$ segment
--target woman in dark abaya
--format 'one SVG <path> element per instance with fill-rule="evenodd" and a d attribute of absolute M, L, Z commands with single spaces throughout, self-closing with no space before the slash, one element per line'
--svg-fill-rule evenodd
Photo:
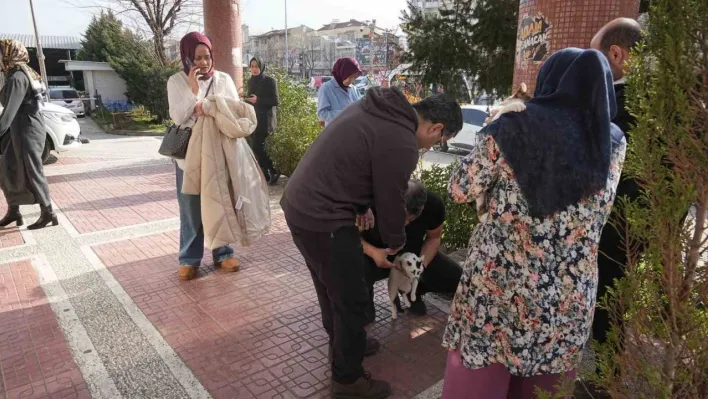
<path fill-rule="evenodd" d="M 255 107 L 257 118 L 257 127 L 253 135 L 253 150 L 266 178 L 271 185 L 277 184 L 280 175 L 275 169 L 272 161 L 266 151 L 266 138 L 274 131 L 276 123 L 276 108 L 279 104 L 279 99 L 276 80 L 271 77 L 264 74 L 265 70 L 265 66 L 261 60 L 254 57 L 249 62 L 251 77 L 248 82 L 248 91 L 245 100 Z"/>
<path fill-rule="evenodd" d="M 49 225 L 58 226 L 57 217 L 52 209 L 48 184 L 43 172 L 42 155 L 46 139 L 43 116 L 39 113 L 43 89 L 39 75 L 28 66 L 29 55 L 25 46 L 16 40 L 0 40 L 0 71 L 5 75 L 5 83 L 0 91 L 0 103 L 4 107 L 0 119 L 0 150 L 2 154 L 0 162 L 0 186 L 5 196 L 8 206 L 7 214 L 0 220 L 0 227 L 5 227 L 13 223 L 21 227 L 24 222 L 20 210 L 20 205 L 39 204 L 41 209 L 39 221 L 27 227 L 31 230 L 43 228 Z"/>

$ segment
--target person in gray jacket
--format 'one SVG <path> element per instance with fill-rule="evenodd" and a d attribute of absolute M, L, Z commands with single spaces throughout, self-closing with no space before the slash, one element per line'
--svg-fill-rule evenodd
<path fill-rule="evenodd" d="M 31 230 L 43 228 L 49 225 L 58 225 L 57 217 L 52 209 L 48 184 L 43 172 L 42 155 L 47 137 L 42 116 L 39 111 L 42 100 L 43 87 L 40 76 L 28 66 L 29 55 L 25 46 L 16 40 L 0 40 L 0 70 L 5 76 L 5 83 L 0 92 L 0 103 L 4 107 L 0 119 L 0 149 L 2 156 L 0 163 L 0 184 L 8 205 L 7 214 L 0 221 L 0 227 L 5 227 L 13 223 L 18 226 L 22 226 L 24 221 L 20 211 L 20 205 L 39 204 L 41 209 L 39 221 L 27 227 Z"/>

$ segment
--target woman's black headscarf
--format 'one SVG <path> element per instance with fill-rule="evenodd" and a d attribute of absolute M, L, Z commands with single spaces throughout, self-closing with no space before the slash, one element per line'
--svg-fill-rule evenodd
<path fill-rule="evenodd" d="M 264 77 L 265 69 L 265 65 L 261 59 L 254 56 L 249 62 L 249 67 L 252 62 L 255 61 L 259 67 L 261 73 L 257 76 L 251 76 L 248 82 L 248 94 L 253 94 L 256 92 L 258 84 L 261 82 Z"/>
<path fill-rule="evenodd" d="M 611 71 L 606 59 L 599 51 L 568 48 L 555 53 L 545 62 L 538 75 L 534 98 L 526 103 L 526 111 L 518 113 L 506 113 L 486 128 L 485 132 L 493 137 L 514 172 L 516 179 L 529 206 L 531 216 L 544 217 L 562 210 L 598 192 L 606 186 L 613 144 L 619 144 L 623 139 L 623 133 L 611 121 L 616 113 L 616 104 Z"/>

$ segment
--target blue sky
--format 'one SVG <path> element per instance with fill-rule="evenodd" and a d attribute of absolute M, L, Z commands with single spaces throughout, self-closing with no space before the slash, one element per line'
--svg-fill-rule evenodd
<path fill-rule="evenodd" d="M 366 20 L 377 19 L 377 25 L 386 28 L 392 28 L 398 24 L 402 9 L 406 8 L 406 0 L 288 0 L 288 26 L 294 26 L 303 24 L 316 29 L 336 18 L 343 21 L 351 19 Z M 42 35 L 54 35 L 79 36 L 84 32 L 93 15 L 100 11 L 89 6 L 97 4 L 98 0 L 34 0 L 40 33 Z M 244 15 L 243 22 L 250 26 L 252 34 L 262 33 L 273 28 L 278 29 L 284 27 L 284 0 L 242 0 Z M 0 31 L 4 33 L 18 33 L 29 34 L 33 32 L 29 1 L 0 0 L 0 9 L 3 15 Z"/>

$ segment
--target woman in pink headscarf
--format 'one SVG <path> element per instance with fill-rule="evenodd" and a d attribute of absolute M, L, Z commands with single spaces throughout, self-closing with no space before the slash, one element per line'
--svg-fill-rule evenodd
<path fill-rule="evenodd" d="M 198 32 L 192 32 L 184 36 L 180 42 L 180 52 L 183 70 L 170 77 L 167 87 L 170 116 L 175 124 L 186 127 L 193 127 L 199 117 L 204 116 L 203 101 L 209 95 L 219 95 L 235 99 L 239 98 L 236 86 L 229 74 L 214 70 L 212 45 L 208 37 Z M 178 277 L 182 280 L 190 280 L 194 278 L 201 263 L 204 250 L 204 233 L 201 216 L 201 195 L 182 194 L 184 160 L 176 159 L 176 177 L 178 201 L 180 213 L 180 241 L 179 260 L 180 266 Z M 231 247 L 225 246 L 212 250 L 214 264 L 226 271 L 235 272 L 241 267 Z"/>
<path fill-rule="evenodd" d="M 332 70 L 333 79 L 322 85 L 319 90 L 318 101 L 318 117 L 326 126 L 345 108 L 350 104 L 359 100 L 361 96 L 357 89 L 351 86 L 355 79 L 362 74 L 359 64 L 354 58 L 340 58 L 335 63 Z"/>

